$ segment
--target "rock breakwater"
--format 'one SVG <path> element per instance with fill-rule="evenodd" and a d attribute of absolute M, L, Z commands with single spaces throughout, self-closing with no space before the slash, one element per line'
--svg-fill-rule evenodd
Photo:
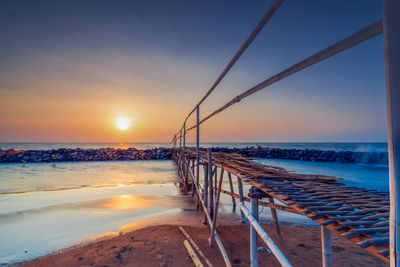
<path fill-rule="evenodd" d="M 375 164 L 384 165 L 388 165 L 388 156 L 387 152 L 369 152 L 347 151 L 320 150 L 310 149 L 286 149 L 263 147 L 257 147 L 237 148 L 215 147 L 211 150 L 218 152 L 237 153 L 247 157 L 281 159 L 300 160 L 305 161 L 328 162 L 355 163 Z"/>
<path fill-rule="evenodd" d="M 170 160 L 172 157 L 172 148 L 159 148 L 140 150 L 134 148 L 122 149 L 107 148 L 91 149 L 83 149 L 79 148 L 71 149 L 61 148 L 50 150 L 15 150 L 11 149 L 5 150 L 0 150 L 0 162 L 50 162 L 73 161 L 96 161 L 119 160 Z M 308 149 L 303 150 L 299 149 L 286 149 L 263 147 L 231 148 L 221 147 L 213 147 L 211 151 L 216 152 L 237 153 L 246 157 L 297 160 L 307 161 L 326 162 L 357 163 L 388 165 L 388 155 L 384 152 L 365 152 L 343 151 L 331 151 Z"/>
<path fill-rule="evenodd" d="M 5 150 L 0 150 L 0 162 L 50 162 L 73 161 L 96 161 L 119 160 L 169 160 L 172 156 L 172 150 L 168 148 L 158 148 L 143 150 L 139 150 L 134 148 L 122 149 L 107 148 L 91 149 L 79 149 L 81 148 L 71 149 L 62 148 L 54 150 L 15 150 L 11 149 Z"/>

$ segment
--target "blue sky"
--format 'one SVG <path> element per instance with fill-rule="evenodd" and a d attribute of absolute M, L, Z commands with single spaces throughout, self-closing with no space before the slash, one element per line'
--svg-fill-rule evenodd
<path fill-rule="evenodd" d="M 273 1 L 2 1 L 0 12 L 0 141 L 168 141 L 181 124 L 185 116 L 207 90 Z M 382 35 L 378 36 L 292 76 L 252 96 L 205 123 L 202 129 L 202 141 L 386 141 L 385 89 Z M 201 107 L 201 115 L 205 116 L 238 94 L 302 59 L 342 39 L 381 18 L 381 1 L 292 1 L 284 2 L 260 34 L 216 90 Z M 122 134 L 115 131 L 111 121 L 120 116 L 130 117 L 136 122 L 130 132 Z"/>

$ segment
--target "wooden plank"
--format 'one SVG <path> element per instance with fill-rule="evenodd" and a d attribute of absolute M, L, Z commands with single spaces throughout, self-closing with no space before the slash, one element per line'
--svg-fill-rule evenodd
<path fill-rule="evenodd" d="M 203 265 L 195 253 L 191 246 L 187 240 L 184 240 L 183 243 L 189 254 L 192 260 L 196 267 L 203 267 Z"/>
<path fill-rule="evenodd" d="M 305 215 L 319 223 L 324 225 L 331 231 L 338 235 L 345 234 L 344 238 L 351 237 L 350 241 L 357 244 L 370 239 L 375 235 L 379 235 L 379 233 L 385 233 L 384 230 L 376 229 L 378 231 L 368 230 L 364 233 L 355 233 L 354 229 L 383 228 L 388 226 L 388 221 L 377 220 L 383 217 L 388 210 L 389 205 L 388 196 L 376 194 L 372 191 L 358 188 L 345 186 L 338 180 L 331 180 L 327 179 L 315 180 L 315 177 L 304 175 L 294 175 L 280 168 L 260 168 L 258 162 L 255 166 L 256 171 L 251 170 L 254 163 L 248 160 L 242 160 L 240 155 L 233 155 L 232 158 L 229 154 L 217 153 L 213 153 L 213 164 L 225 170 L 229 174 L 237 176 L 239 181 L 247 183 L 254 186 L 287 205 L 292 204 L 290 207 L 282 206 L 291 211 Z M 387 244 L 379 245 L 373 244 L 364 249 L 379 258 L 387 262 L 388 258 L 385 252 L 388 248 Z M 356 225 L 342 225 L 343 223 L 354 222 L 350 220 L 356 220 Z M 321 198 L 320 196 L 326 193 L 330 195 L 329 198 Z M 269 177 L 261 181 L 260 177 Z M 306 209 L 310 206 L 316 210 Z M 379 216 L 370 218 L 366 220 L 369 216 Z M 222 193 L 228 192 L 221 189 Z M 244 201 L 247 199 L 243 196 Z M 321 210 L 317 211 L 320 206 Z M 272 203 L 265 203 L 269 205 Z"/>
<path fill-rule="evenodd" d="M 198 253 L 202 258 L 206 264 L 210 267 L 213 267 L 213 265 L 204 254 L 197 245 L 194 241 L 189 235 L 183 228 L 183 227 L 180 226 L 178 227 L 183 234 L 189 241 L 194 248 L 195 248 Z"/>

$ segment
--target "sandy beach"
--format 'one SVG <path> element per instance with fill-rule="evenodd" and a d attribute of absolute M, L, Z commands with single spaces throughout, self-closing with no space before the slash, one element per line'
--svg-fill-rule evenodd
<path fill-rule="evenodd" d="M 184 214 L 173 220 L 171 215 L 139 222 L 134 224 L 124 232 L 120 232 L 114 237 L 92 241 L 86 244 L 48 255 L 20 265 L 25 267 L 54 266 L 132 266 L 195 266 L 183 244 L 185 237 L 180 231 L 178 226 L 182 225 L 183 227 L 214 266 L 225 266 L 217 246 L 209 247 L 208 242 L 210 231 L 209 227 L 200 223 L 201 213 L 190 216 Z M 321 244 L 319 228 L 291 225 L 282 225 L 281 228 L 284 240 L 276 242 L 293 266 L 321 266 Z M 220 235 L 233 266 L 249 266 L 249 226 L 242 224 L 237 220 L 229 220 L 223 219 L 218 227 Z M 334 266 L 388 266 L 387 264 L 340 237 L 333 235 L 333 260 Z M 280 266 L 275 257 L 267 252 L 259 252 L 260 266 Z M 274 240 L 278 240 L 274 232 L 273 225 L 266 224 L 262 226 Z M 265 247 L 264 243 L 259 241 L 258 247 Z"/>

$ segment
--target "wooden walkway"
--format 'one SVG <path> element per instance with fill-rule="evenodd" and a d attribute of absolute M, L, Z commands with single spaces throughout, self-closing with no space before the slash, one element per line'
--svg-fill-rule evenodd
<path fill-rule="evenodd" d="M 398 28 L 400 24 L 397 14 L 400 8 L 397 0 L 383 0 L 383 18 L 363 28 L 358 31 L 254 85 L 236 96 L 204 117 L 200 118 L 200 107 L 220 83 L 282 4 L 283 0 L 275 0 L 271 5 L 215 81 L 200 100 L 186 116 L 181 127 L 174 135 L 172 141 L 175 151 L 174 156 L 187 191 L 191 182 L 191 191 L 196 195 L 198 207 L 202 207 L 205 214 L 204 221 L 210 223 L 212 230 L 210 241 L 211 245 L 216 224 L 213 213 L 217 213 L 220 192 L 231 194 L 233 206 L 238 196 L 242 219 L 248 218 L 251 230 L 250 249 L 251 266 L 258 267 L 255 231 L 268 244 L 275 248 L 271 250 L 283 266 L 291 266 L 284 255 L 264 231 L 258 222 L 258 205 L 270 207 L 277 231 L 279 231 L 276 209 L 297 213 L 308 217 L 321 225 L 321 233 L 324 267 L 332 267 L 331 232 L 338 234 L 363 248 L 377 257 L 389 262 L 389 228 L 391 242 L 390 263 L 394 266 L 400 266 L 400 233 L 397 222 L 400 211 L 400 201 L 398 197 L 400 165 L 395 159 L 400 157 L 399 141 L 400 131 L 400 107 L 396 104 L 400 98 L 398 77 L 394 75 L 398 69 L 398 63 L 400 57 Z M 260 165 L 253 161 L 231 154 L 215 153 L 212 158 L 202 150 L 201 157 L 192 150 L 186 148 L 186 137 L 189 131 L 196 130 L 196 148 L 198 154 L 200 147 L 200 127 L 203 123 L 254 94 L 305 69 L 383 33 L 385 58 L 388 123 L 389 174 L 392 194 L 346 186 L 334 177 L 292 174 L 281 168 Z M 231 191 L 223 190 L 220 186 L 225 171 L 228 175 Z M 255 187 L 248 198 L 243 197 L 243 181 Z M 216 231 L 215 238 L 227 265 L 231 265 Z M 233 192 L 232 175 L 237 176 L 239 195 Z M 198 170 L 201 165 L 204 169 L 204 184 L 202 189 Z M 196 113 L 195 124 L 187 125 L 190 117 Z M 389 227 L 389 199 L 391 200 L 391 223 Z M 251 200 L 251 212 L 244 203 L 246 200 Z M 222 171 L 218 182 L 217 172 L 218 167 Z M 274 204 L 274 199 L 278 200 L 285 205 Z M 268 198 L 268 202 L 259 201 L 260 198 Z"/>
<path fill-rule="evenodd" d="M 215 176 L 213 189 L 217 192 L 225 193 L 244 201 L 248 200 L 243 194 L 242 182 L 253 186 L 253 192 L 259 200 L 260 204 L 271 209 L 277 233 L 280 237 L 279 225 L 276 213 L 276 209 L 304 215 L 329 230 L 356 244 L 382 260 L 389 263 L 389 193 L 346 186 L 339 178 L 321 175 L 305 175 L 286 171 L 285 169 L 261 164 L 251 159 L 243 157 L 237 154 L 229 154 L 215 151 L 212 155 L 212 164 L 213 168 L 211 176 Z M 183 158 L 179 153 L 175 154 L 178 165 L 185 162 L 179 169 L 186 187 L 190 189 L 193 181 L 195 181 L 196 154 L 194 149 L 186 148 Z M 220 188 L 225 171 L 228 175 L 231 191 Z M 206 169 L 208 162 L 206 150 L 200 150 L 200 166 L 203 165 Z M 234 174 L 238 179 L 239 195 L 234 193 L 231 178 Z M 217 168 L 220 169 L 220 180 L 218 183 Z M 218 209 L 219 195 L 217 200 L 213 200 Z M 275 204 L 274 199 L 283 203 L 284 205 Z M 266 198 L 270 202 L 262 202 L 261 198 Z M 198 186 L 200 191 L 204 194 L 199 182 Z M 232 197 L 233 205 L 237 204 Z"/>

